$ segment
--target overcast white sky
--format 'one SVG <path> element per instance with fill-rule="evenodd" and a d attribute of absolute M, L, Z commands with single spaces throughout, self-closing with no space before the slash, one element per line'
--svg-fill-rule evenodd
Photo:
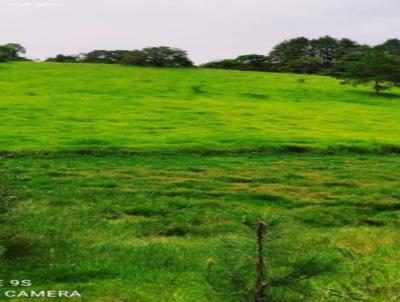
<path fill-rule="evenodd" d="M 267 53 L 274 45 L 283 40 L 297 36 L 315 37 L 328 34 L 337 37 L 348 37 L 360 42 L 375 44 L 394 37 L 400 38 L 400 0 L 0 0 L 0 43 L 17 42 L 27 47 L 29 57 L 42 59 L 59 53 L 74 54 L 95 49 L 132 49 L 161 45 L 179 47 L 188 51 L 192 59 L 198 63 L 216 59 L 235 57 L 240 54 L 253 53 Z"/>

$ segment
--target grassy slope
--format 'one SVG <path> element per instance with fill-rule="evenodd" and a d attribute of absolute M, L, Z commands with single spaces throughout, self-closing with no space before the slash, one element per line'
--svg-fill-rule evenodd
<path fill-rule="evenodd" d="M 388 296 L 399 294 L 399 206 L 400 192 L 398 186 L 400 160 L 397 154 L 342 154 L 332 155 L 310 154 L 245 154 L 243 149 L 278 148 L 285 146 L 304 145 L 323 150 L 355 145 L 367 149 L 390 145 L 400 146 L 399 99 L 394 96 L 377 98 L 370 95 L 366 89 L 343 87 L 336 81 L 325 77 L 204 70 L 142 69 L 117 66 L 20 63 L 0 65 L 0 101 L 1 123 L 0 151 L 9 154 L 24 153 L 23 157 L 1 159 L 5 166 L 16 175 L 16 187 L 22 199 L 18 208 L 9 215 L 14 225 L 7 226 L 14 234 L 6 245 L 8 251 L 1 261 L 1 274 L 8 277 L 33 279 L 36 288 L 80 288 L 88 301 L 237 301 L 229 296 L 222 296 L 208 285 L 204 277 L 206 260 L 215 256 L 215 250 L 221 248 L 219 238 L 249 238 L 248 229 L 243 223 L 246 217 L 252 219 L 260 213 L 278 219 L 278 228 L 287 231 L 286 237 L 302 241 L 317 240 L 311 249 L 318 251 L 338 247 L 352 250 L 363 258 L 346 264 L 342 276 L 315 280 L 315 288 L 342 288 L 335 280 L 343 279 L 345 284 L 356 287 L 368 278 L 372 266 L 378 270 L 365 291 L 372 297 L 370 301 L 384 301 Z M 205 156 L 182 154 L 182 150 L 196 151 L 203 154 L 215 149 L 241 151 L 237 154 Z M 158 155 L 122 156 L 121 151 L 158 152 Z M 83 152 L 105 152 L 104 156 L 78 156 Z M 320 301 L 335 301 L 318 291 Z M 361 270 L 356 276 L 346 273 L 356 268 Z M 304 230 L 300 236 L 296 233 L 297 228 Z M 54 151 L 47 155 L 35 153 Z"/>
<path fill-rule="evenodd" d="M 302 145 L 323 149 L 343 146 L 358 146 L 369 148 L 385 145 L 399 146 L 400 120 L 400 108 L 396 97 L 375 98 L 366 89 L 343 87 L 336 81 L 326 77 L 209 70 L 146 69 L 117 66 L 40 63 L 14 63 L 0 66 L 0 108 L 2 115 L 0 126 L 4 132 L 0 139 L 0 151 L 6 152 L 25 151 L 79 151 L 90 150 L 129 151 L 182 150 L 201 151 L 218 149 L 231 150 Z"/>

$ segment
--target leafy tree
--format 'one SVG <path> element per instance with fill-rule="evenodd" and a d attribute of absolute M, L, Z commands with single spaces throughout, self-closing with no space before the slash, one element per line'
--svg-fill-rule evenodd
<path fill-rule="evenodd" d="M 110 51 L 106 50 L 95 50 L 88 53 L 84 56 L 83 61 L 87 63 L 98 63 L 113 64 L 120 63 L 123 59 L 123 58 L 129 54 L 129 51 L 125 50 L 114 50 Z"/>
<path fill-rule="evenodd" d="M 163 67 L 189 67 L 193 66 L 193 62 L 188 58 L 186 51 L 176 48 L 162 46 L 160 47 L 149 47 L 139 51 L 138 50 L 127 53 L 125 57 L 121 62 L 125 64 L 132 65 L 144 66 Z"/>
<path fill-rule="evenodd" d="M 322 70 L 322 73 L 327 74 L 332 76 L 336 76 L 338 75 L 340 70 L 339 69 L 338 62 L 340 62 L 344 57 L 349 55 L 353 53 L 356 53 L 367 50 L 371 47 L 365 45 L 361 45 L 358 43 L 350 39 L 344 38 L 339 40 L 338 39 L 338 43 L 336 53 L 336 58 L 335 58 L 333 66 L 327 70 Z"/>
<path fill-rule="evenodd" d="M 333 68 L 338 58 L 339 44 L 338 40 L 333 38 L 329 36 L 325 36 L 320 38 L 312 40 L 311 43 L 311 49 L 312 56 L 319 58 L 322 62 L 322 67 L 324 70 Z"/>
<path fill-rule="evenodd" d="M 0 62 L 11 61 L 17 61 L 25 59 L 21 56 L 25 54 L 26 50 L 24 47 L 19 44 L 15 43 L 11 43 L 4 45 L 0 45 Z"/>
<path fill-rule="evenodd" d="M 292 61 L 288 63 L 288 67 L 291 71 L 295 73 L 310 74 L 314 74 L 320 72 L 322 68 L 324 63 L 322 59 L 318 57 L 308 56 L 309 57 L 306 56 Z"/>
<path fill-rule="evenodd" d="M 343 59 L 338 65 L 341 71 L 338 76 L 340 78 L 344 80 L 343 84 L 360 85 L 372 84 L 376 94 L 379 95 L 381 91 L 390 89 L 394 86 L 400 86 L 400 59 L 390 55 L 379 49 L 375 48 L 376 49 L 370 49 L 350 54 Z"/>
<path fill-rule="evenodd" d="M 129 65 L 144 66 L 149 66 L 148 57 L 143 51 L 137 50 L 135 50 L 130 52 L 121 60 L 122 65 L 123 64 Z"/>
<path fill-rule="evenodd" d="M 360 47 L 357 43 L 349 39 L 343 39 L 339 40 L 329 36 L 325 36 L 317 39 L 309 40 L 303 37 L 291 39 L 278 44 L 271 52 L 269 57 L 272 63 L 273 70 L 278 71 L 300 73 L 309 73 L 332 74 L 336 71 L 336 63 L 345 55 L 356 50 Z"/>
<path fill-rule="evenodd" d="M 352 40 L 347 38 L 343 38 L 343 39 L 338 40 L 338 47 L 337 54 L 337 58 L 340 59 L 344 56 L 352 52 L 354 52 L 360 49 L 361 48 L 365 47 L 356 42 Z"/>
<path fill-rule="evenodd" d="M 271 66 L 269 59 L 269 57 L 262 55 L 255 54 L 251 54 L 249 55 L 245 55 L 239 56 L 236 60 L 240 66 L 240 69 L 245 70 L 249 70 L 262 71 L 269 70 Z"/>
<path fill-rule="evenodd" d="M 142 50 L 147 57 L 147 61 L 148 65 L 152 66 L 161 67 L 188 67 L 193 66 L 192 62 L 188 57 L 185 51 L 180 49 L 161 46 L 162 47 L 152 47 L 146 48 Z"/>
<path fill-rule="evenodd" d="M 390 55 L 397 56 L 395 57 L 400 57 L 400 40 L 398 39 L 390 39 L 378 46 L 376 47 L 379 49 Z"/>
<path fill-rule="evenodd" d="M 2 46 L 0 46 L 0 62 L 4 62 L 9 61 L 9 54 L 7 50 L 8 49 L 6 49 Z"/>
<path fill-rule="evenodd" d="M 299 59 L 310 56 L 311 52 L 310 40 L 304 37 L 299 37 L 286 41 L 282 42 L 273 48 L 269 56 L 272 66 L 275 71 L 291 72 L 293 71 L 290 67 L 290 63 Z"/>

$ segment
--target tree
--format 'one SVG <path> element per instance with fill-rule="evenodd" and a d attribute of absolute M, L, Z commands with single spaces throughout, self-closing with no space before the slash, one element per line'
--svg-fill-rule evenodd
<path fill-rule="evenodd" d="M 277 71 L 292 72 L 290 63 L 304 57 L 308 57 L 310 54 L 311 48 L 309 39 L 303 37 L 299 37 L 286 41 L 282 42 L 273 48 L 269 56 L 272 65 L 274 70 Z"/>
<path fill-rule="evenodd" d="M 322 66 L 321 67 L 325 69 L 329 69 L 333 68 L 336 61 L 338 57 L 339 45 L 338 40 L 333 38 L 329 36 L 325 36 L 320 38 L 312 40 L 311 43 L 311 52 L 312 56 L 319 58 L 322 62 Z"/>
<path fill-rule="evenodd" d="M 310 281 L 316 278 L 338 273 L 343 257 L 336 251 L 323 251 L 319 252 L 314 248 L 318 245 L 314 237 L 313 241 L 304 240 L 305 229 L 298 226 L 290 230 L 291 237 L 287 237 L 288 231 L 284 234 L 282 229 L 278 229 L 276 222 L 268 223 L 261 219 L 253 224 L 249 219 L 245 222 L 251 231 L 257 233 L 254 239 L 239 235 L 234 238 L 224 238 L 218 241 L 215 250 L 210 249 L 211 257 L 206 261 L 205 279 L 215 292 L 231 301 L 277 302 L 290 301 L 323 301 L 317 298 L 318 293 L 314 284 Z M 285 224 L 285 229 L 292 228 L 289 224 Z"/>
<path fill-rule="evenodd" d="M 121 61 L 122 64 L 130 65 L 143 66 L 148 66 L 149 62 L 148 61 L 148 57 L 143 51 L 137 50 L 136 50 L 129 52 Z"/>
<path fill-rule="evenodd" d="M 324 63 L 322 59 L 318 57 L 308 56 L 309 57 L 306 56 L 292 61 L 288 63 L 288 66 L 291 71 L 295 73 L 308 74 L 314 74 L 320 72 L 322 68 Z"/>
<path fill-rule="evenodd" d="M 240 56 L 235 60 L 237 61 L 239 65 L 241 70 L 242 70 L 265 71 L 270 69 L 271 68 L 269 59 L 267 56 L 255 54 L 251 54 L 247 55 L 244 55 Z"/>
<path fill-rule="evenodd" d="M 347 38 L 343 38 L 338 41 L 338 46 L 337 57 L 339 60 L 349 53 L 354 52 L 360 49 L 361 48 L 366 47 L 352 40 Z"/>
<path fill-rule="evenodd" d="M 0 45 L 0 60 L 1 62 L 12 61 L 17 61 L 25 59 L 21 56 L 25 54 L 26 50 L 24 47 L 19 44 L 15 43 L 11 43 L 4 45 Z"/>
<path fill-rule="evenodd" d="M 180 49 L 161 46 L 162 47 L 152 47 L 146 48 L 142 50 L 147 57 L 148 63 L 150 66 L 163 67 L 188 67 L 193 66 L 193 62 L 189 59 L 185 51 Z"/>
<path fill-rule="evenodd" d="M 358 43 L 350 39 L 344 38 L 339 40 L 338 41 L 338 47 L 336 53 L 336 57 L 334 62 L 333 67 L 328 70 L 325 70 L 324 73 L 333 76 L 337 76 L 340 72 L 340 70 L 338 62 L 342 62 L 340 61 L 347 56 L 348 56 L 353 53 L 359 53 L 359 52 L 368 50 L 370 47 L 366 45 L 361 45 Z"/>
<path fill-rule="evenodd" d="M 125 64 L 132 65 L 144 66 L 163 67 L 189 67 L 193 66 L 193 62 L 188 58 L 186 51 L 177 48 L 173 48 L 162 46 L 160 47 L 153 47 L 145 48 L 140 51 L 134 51 L 127 53 L 125 58 L 121 62 Z"/>
<path fill-rule="evenodd" d="M 130 51 L 124 50 L 110 50 L 112 51 L 104 50 L 95 50 L 88 53 L 84 56 L 83 61 L 87 63 L 95 63 L 114 64 L 119 63 L 122 61 L 124 57 L 128 55 Z"/>
<path fill-rule="evenodd" d="M 377 48 L 381 50 L 390 55 L 392 55 L 400 58 L 400 40 L 398 39 L 390 39 L 388 40 L 382 44 L 377 46 Z"/>
<path fill-rule="evenodd" d="M 380 49 L 376 48 L 365 50 L 347 55 L 343 59 L 338 65 L 340 70 L 338 77 L 344 80 L 343 84 L 360 85 L 372 84 L 376 94 L 379 95 L 381 91 L 390 89 L 394 86 L 400 86 L 400 59 L 393 56 L 389 55 Z"/>

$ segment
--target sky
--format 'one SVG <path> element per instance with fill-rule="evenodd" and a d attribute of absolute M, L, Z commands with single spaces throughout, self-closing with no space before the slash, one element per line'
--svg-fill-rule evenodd
<path fill-rule="evenodd" d="M 42 59 L 59 54 L 76 54 L 96 49 L 139 49 L 150 46 L 169 46 L 185 49 L 196 63 L 204 63 L 208 61 L 252 53 L 265 54 L 280 41 L 298 36 L 314 37 L 329 35 L 340 38 L 347 37 L 363 43 L 378 44 L 389 38 L 400 38 L 400 0 L 395 0 L 0 0 L 0 44 L 16 42 L 28 48 L 27 57 L 34 59 Z"/>

